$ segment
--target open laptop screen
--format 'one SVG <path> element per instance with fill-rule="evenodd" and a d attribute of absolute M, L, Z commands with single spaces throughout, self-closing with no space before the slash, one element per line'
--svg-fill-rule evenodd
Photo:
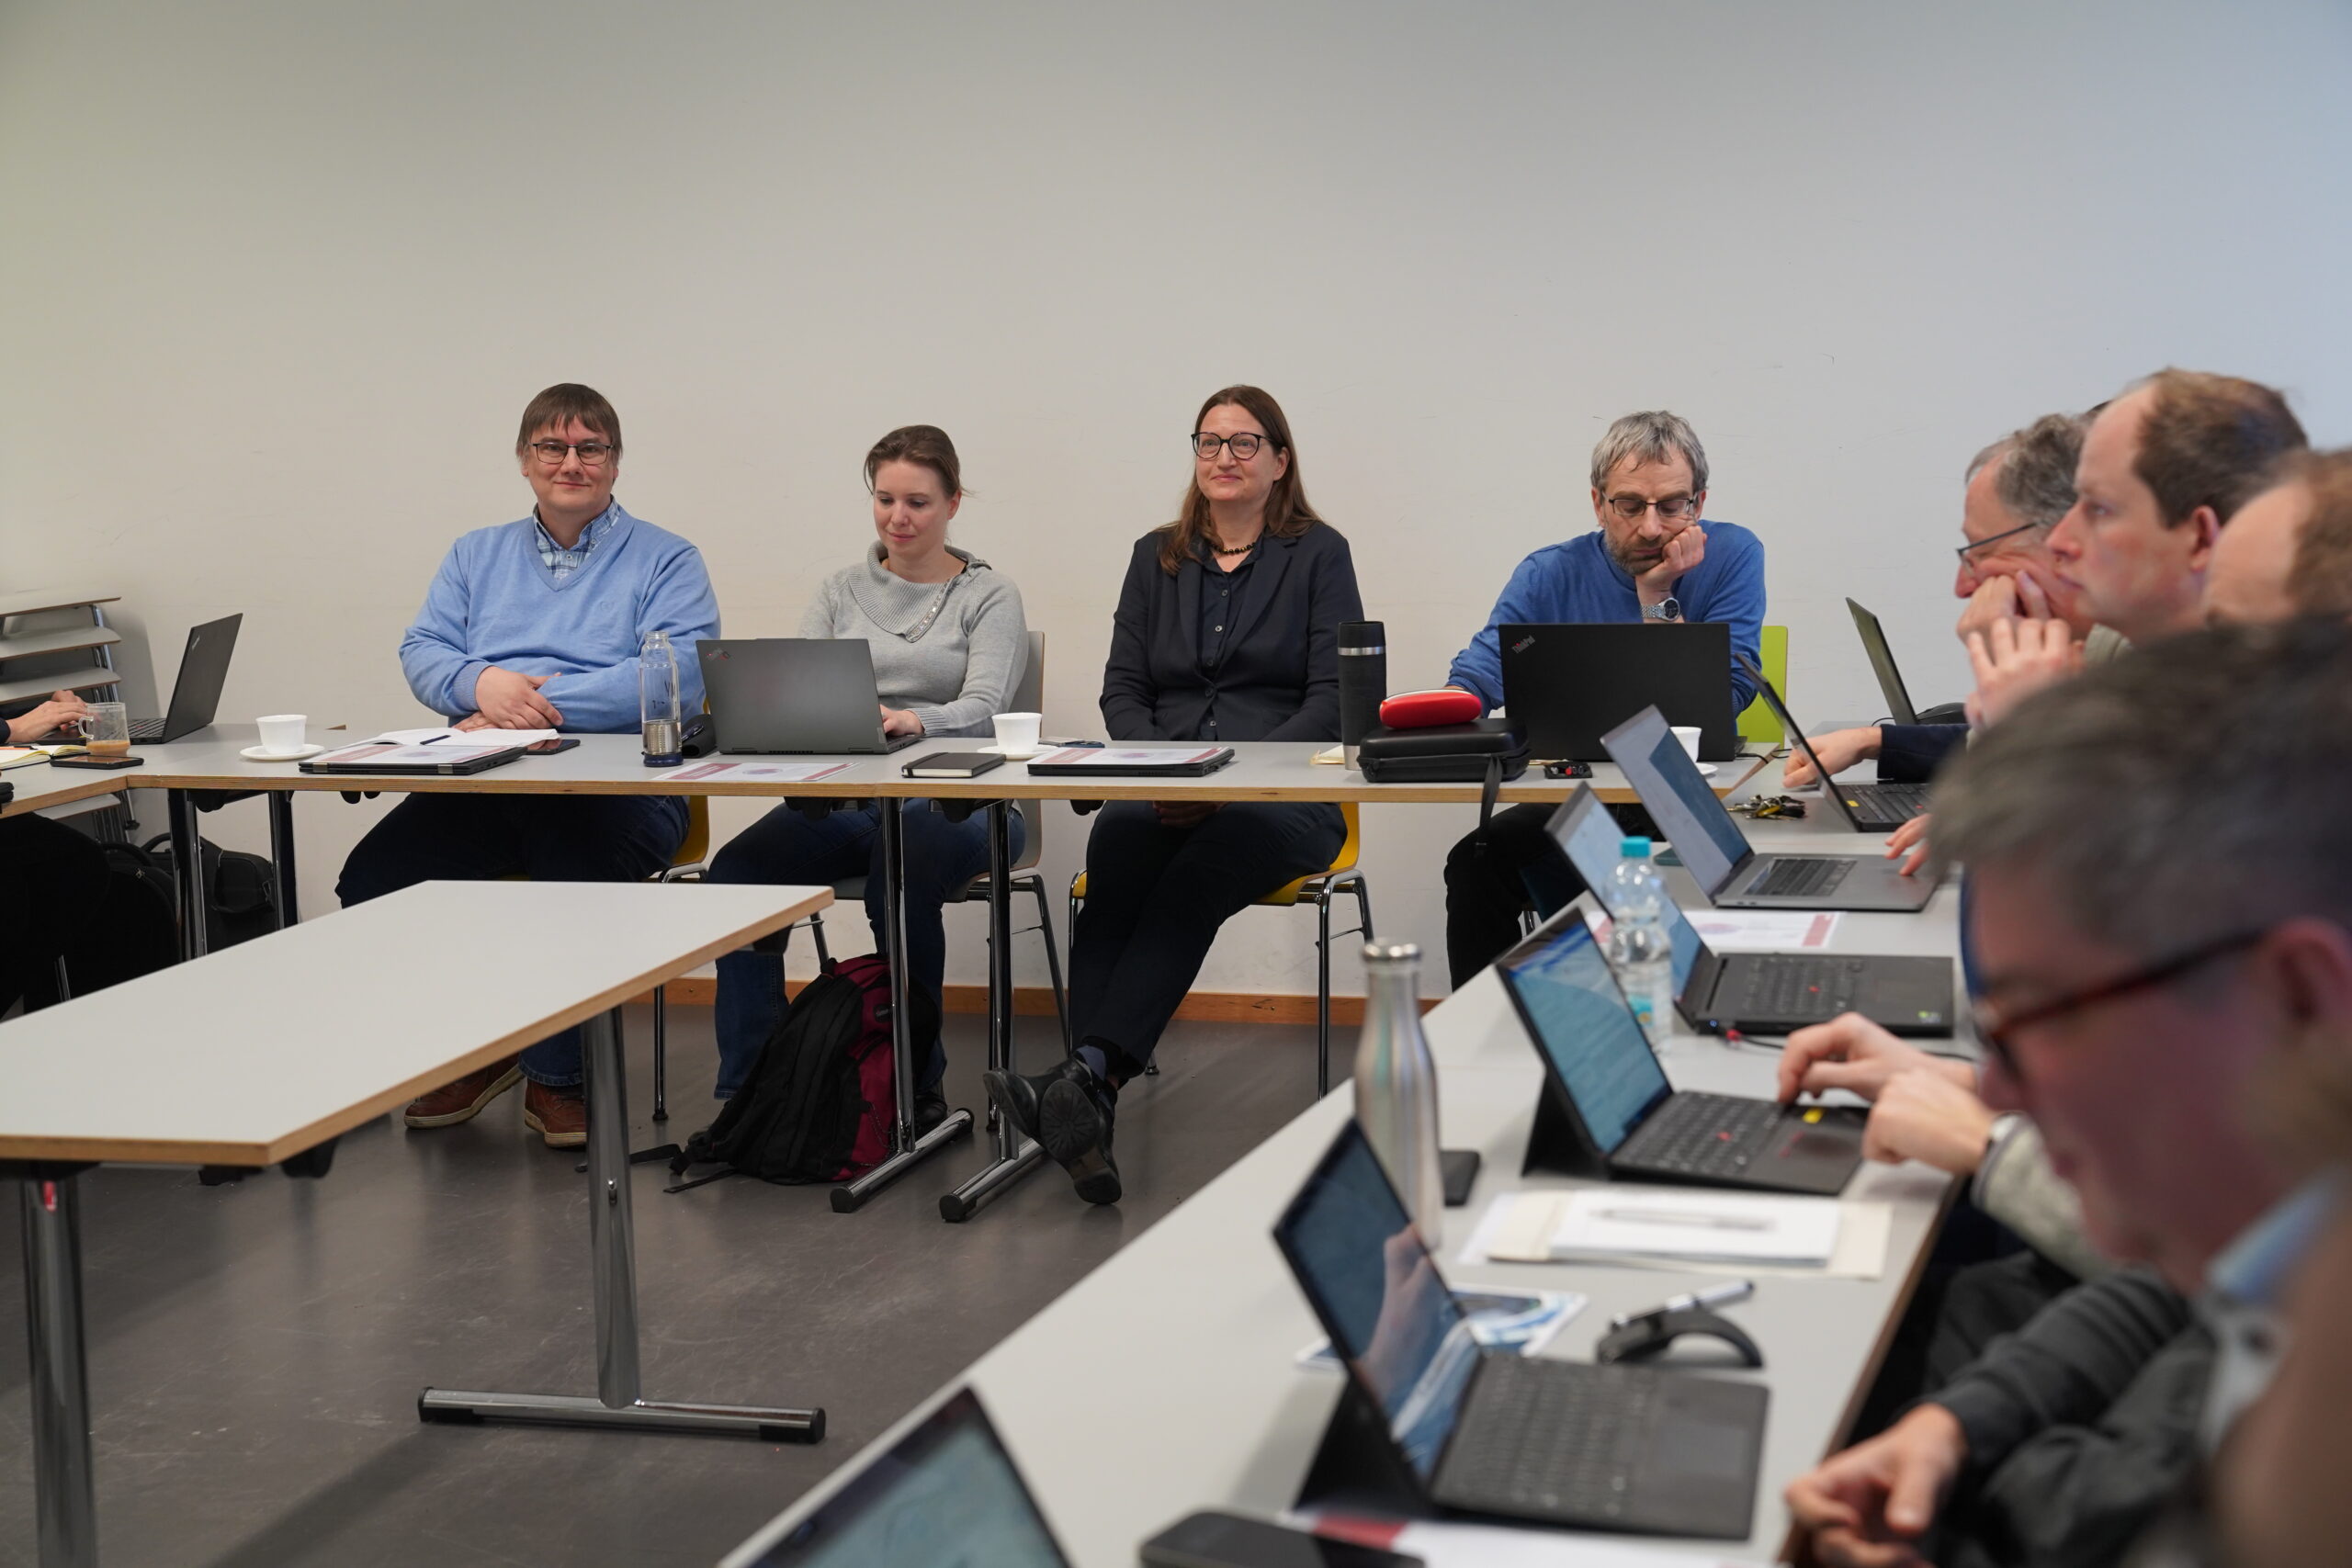
<path fill-rule="evenodd" d="M 1605 737 L 1610 755 L 1625 774 L 1693 877 L 1712 897 L 1750 851 L 1744 836 L 1654 707 L 1623 723 Z"/>
<path fill-rule="evenodd" d="M 1277 1242 L 1352 1374 L 1382 1408 L 1399 1450 L 1427 1483 L 1453 1430 L 1478 1351 L 1467 1324 L 1358 1124 L 1351 1121 L 1276 1225 Z"/>
<path fill-rule="evenodd" d="M 1555 814 L 1546 826 L 1582 880 L 1613 919 L 1623 912 L 1614 901 L 1617 893 L 1611 876 L 1622 858 L 1623 834 L 1611 814 L 1588 786 L 1579 786 L 1577 793 Z M 1669 899 L 1663 909 L 1669 934 L 1675 991 L 1679 997 L 1686 989 L 1691 972 L 1704 948 L 1703 941 L 1679 908 Z"/>
<path fill-rule="evenodd" d="M 1589 927 L 1571 920 L 1539 947 L 1507 957 L 1498 967 L 1520 1003 L 1538 1046 L 1573 1100 L 1594 1142 L 1604 1154 L 1612 1152 L 1657 1103 L 1672 1091 Z"/>
<path fill-rule="evenodd" d="M 961 1391 L 756 1560 L 764 1568 L 1067 1568 L 1067 1562 L 974 1393 Z"/>
<path fill-rule="evenodd" d="M 1917 715 L 1897 668 L 1878 616 L 1849 598 L 1846 602 L 1893 718 L 1902 726 L 1918 723 Z"/>

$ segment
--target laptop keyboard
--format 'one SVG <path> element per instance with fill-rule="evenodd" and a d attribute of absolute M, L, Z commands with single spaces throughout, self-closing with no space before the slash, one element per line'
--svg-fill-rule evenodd
<path fill-rule="evenodd" d="M 1611 1156 L 1611 1164 L 1649 1168 L 1691 1177 L 1737 1177 L 1745 1174 L 1753 1157 L 1769 1143 L 1783 1114 L 1781 1107 L 1770 1101 L 1684 1091 L 1672 1096 L 1623 1142 Z"/>
<path fill-rule="evenodd" d="M 1660 1374 L 1651 1371 L 1536 1359 L 1482 1366 L 1445 1459 L 1442 1490 L 1448 1504 L 1481 1511 L 1603 1521 L 1621 1516 L 1628 1506 L 1636 1470 L 1649 1449 Z"/>
<path fill-rule="evenodd" d="M 1898 826 L 1929 810 L 1928 786 L 1922 784 L 1880 784 L 1846 786 L 1840 793 L 1866 825 Z"/>
<path fill-rule="evenodd" d="M 1765 874 L 1743 890 L 1746 897 L 1806 897 L 1826 892 L 1838 885 L 1855 863 L 1849 858 L 1780 857 L 1770 863 Z"/>
<path fill-rule="evenodd" d="M 1826 1019 L 1853 1008 L 1863 988 L 1867 966 L 1862 961 L 1826 958 L 1776 957 L 1754 966 L 1749 982 L 1736 1011 L 1742 1017 L 1779 1021 Z"/>

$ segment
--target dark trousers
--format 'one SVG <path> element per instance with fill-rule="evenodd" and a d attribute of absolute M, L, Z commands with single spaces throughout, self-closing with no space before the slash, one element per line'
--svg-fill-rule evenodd
<path fill-rule="evenodd" d="M 1230 803 L 1191 829 L 1164 828 L 1148 802 L 1108 803 L 1097 816 L 1086 849 L 1088 892 L 1072 931 L 1070 992 L 1075 1034 L 1115 1051 L 1114 1070 L 1130 1077 L 1148 1064 L 1160 1034 L 1186 995 L 1224 920 L 1261 896 L 1329 866 L 1345 840 L 1345 822 L 1337 806 Z"/>
<path fill-rule="evenodd" d="M 1495 811 L 1483 835 L 1474 830 L 1452 847 L 1445 864 L 1447 954 L 1452 987 L 1457 990 L 1521 939 L 1521 915 L 1531 910 L 1545 919 L 1583 894 L 1585 885 L 1544 827 L 1556 808 L 1548 805 L 1526 804 Z"/>
<path fill-rule="evenodd" d="M 110 870 L 97 843 L 79 831 L 29 813 L 0 823 L 0 1014 L 22 999 L 29 1009 L 56 1001 L 56 964 L 64 959 L 70 988 L 77 997 L 167 965 L 177 955 L 173 914 L 168 902 L 129 873 Z"/>
<path fill-rule="evenodd" d="M 336 892 L 345 908 L 429 880 L 487 880 L 517 874 L 549 882 L 629 882 L 645 880 L 669 867 L 687 831 L 687 807 L 682 796 L 645 796 L 411 794 L 354 846 L 343 867 Z M 524 1076 L 545 1086 L 570 1086 L 582 1082 L 580 1031 L 574 1026 L 541 1041 L 520 1054 Z"/>
<path fill-rule="evenodd" d="M 878 807 L 870 803 L 812 819 L 788 805 L 778 807 L 725 845 L 709 863 L 709 882 L 775 885 L 824 885 L 860 875 L 866 877 L 865 907 L 877 952 L 886 952 Z M 987 818 L 981 811 L 957 823 L 922 799 L 902 801 L 908 985 L 925 987 L 935 1003 L 943 1001 L 945 943 L 942 910 L 945 900 L 988 869 Z M 719 1059 L 717 1096 L 724 1100 L 736 1093 L 785 1011 L 784 932 L 754 950 L 728 954 L 719 960 L 716 1025 Z M 912 1042 L 919 1067 L 918 1090 L 933 1089 L 944 1074 L 944 1050 L 936 1039 Z M 1025 846 L 1026 820 L 1016 811 L 1009 817 L 1010 855 L 1016 863 Z"/>

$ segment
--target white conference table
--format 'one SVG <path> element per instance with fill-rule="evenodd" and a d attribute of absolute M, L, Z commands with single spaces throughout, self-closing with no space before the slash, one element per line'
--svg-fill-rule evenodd
<path fill-rule="evenodd" d="M 119 793 L 130 786 L 125 773 L 135 770 L 107 771 L 60 768 L 51 763 L 35 763 L 0 773 L 0 781 L 14 785 L 13 798 L 0 805 L 0 818 Z"/>
<path fill-rule="evenodd" d="M 423 884 L 361 907 L 0 1024 L 0 1170 L 22 1188 L 39 1543 L 41 1568 L 87 1568 L 98 1560 L 80 1282 L 77 1174 L 92 1164 L 286 1166 L 289 1174 L 325 1175 L 335 1137 L 424 1092 L 573 1024 L 585 1024 L 590 1128 L 590 1226 L 596 1287 L 599 1390 L 595 1397 L 427 1392 L 419 1416 L 436 1420 L 517 1419 L 729 1432 L 808 1441 L 822 1435 L 822 1412 L 660 1404 L 640 1398 L 619 1007 L 641 991 L 831 904 L 830 888 L 442 882 Z M 436 976 L 430 1005 L 378 1006 L 392 974 Z M 493 943 L 502 958 L 493 974 L 477 961 Z"/>
<path fill-rule="evenodd" d="M 1274 1220 L 1352 1110 L 1346 1087 L 1311 1108 L 1023 1326 L 725 1560 L 728 1568 L 748 1568 L 768 1545 L 960 1386 L 976 1387 L 1076 1568 L 1126 1568 L 1141 1540 L 1186 1513 L 1209 1506 L 1271 1517 L 1292 1506 L 1340 1393 L 1337 1374 L 1296 1368 L 1295 1356 L 1320 1332 L 1270 1236 Z M 1790 1530 L 1781 1489 L 1838 1445 L 1870 1385 L 1929 1248 L 1953 1185 L 1939 1171 L 1912 1165 L 1863 1168 L 1844 1196 L 1891 1204 L 1893 1224 L 1884 1271 L 1876 1280 L 1761 1278 L 1752 1301 L 1726 1310 L 1763 1348 L 1768 1365 L 1751 1377 L 1772 1389 L 1753 1529 L 1746 1543 L 1644 1541 L 1700 1555 L 1774 1558 Z M 1454 1261 L 1488 1201 L 1500 1190 L 1577 1185 L 1573 1178 L 1520 1174 L 1541 1074 L 1531 1046 L 1491 969 L 1428 1013 L 1424 1023 L 1440 1066 L 1443 1145 L 1479 1149 L 1483 1166 L 1469 1205 L 1447 1212 L 1442 1265 L 1457 1286 L 1573 1290 L 1591 1298 L 1546 1353 L 1588 1359 L 1611 1316 L 1724 1278 L 1665 1269 Z M 1957 891 L 1947 886 L 1919 916 L 1845 914 L 1830 952 L 1950 954 L 1957 948 Z M 1770 1097 L 1777 1052 L 1682 1034 L 1662 1055 L 1678 1087 Z M 1824 851 L 1875 847 L 1879 840 L 1833 828 L 1816 805 L 1804 821 L 1744 824 L 1760 848 Z"/>
<path fill-rule="evenodd" d="M 1235 762 L 1200 778 L 1041 777 L 1016 761 L 967 781 L 908 779 L 902 768 L 933 750 L 970 749 L 970 740 L 923 742 L 886 756 L 711 757 L 663 770 L 647 769 L 634 735 L 582 735 L 573 749 L 469 775 L 331 776 L 304 773 L 294 762 L 256 762 L 240 754 L 257 739 L 253 726 L 217 726 L 177 743 L 149 747 L 139 784 L 168 791 L 173 853 L 182 868 L 194 865 L 198 840 L 197 791 L 261 791 L 267 795 L 278 908 L 289 922 L 296 908 L 291 802 L 297 794 L 322 792 L 724 795 L 809 801 L 926 797 L 986 811 L 990 824 L 989 912 L 992 931 L 989 1058 L 991 1068 L 1013 1067 L 1015 1023 L 1010 963 L 1008 803 L 1027 800 L 1191 799 L 1237 801 L 1477 804 L 1483 796 L 1479 784 L 1371 784 L 1354 770 L 1311 761 L 1321 747 L 1306 742 L 1234 742 Z M 912 1042 L 907 1038 L 904 966 L 891 965 L 899 1104 L 892 1156 L 833 1192 L 834 1208 L 850 1213 L 974 1127 L 970 1111 L 960 1108 L 920 1135 L 913 1124 Z M 1040 1166 L 1043 1152 L 999 1118 L 994 1162 L 941 1200 L 942 1217 L 956 1223 Z M 895 813 L 884 812 L 879 826 L 887 939 L 890 952 L 904 950 L 903 828 Z M 823 779 L 793 781 L 706 773 L 706 763 L 782 761 L 841 766 Z M 1557 803 L 1577 788 L 1577 781 L 1545 779 L 1534 767 L 1499 789 L 1499 801 Z M 179 877 L 181 948 L 187 957 L 201 952 L 204 915 L 196 876 Z M 1719 763 L 1713 784 L 1719 795 L 1730 794 L 1768 764 L 1760 755 Z M 1589 782 L 1604 800 L 1631 801 L 1636 796 L 1613 764 L 1596 763 Z M 353 728 L 327 738 L 343 745 L 374 732 Z M 656 1117 L 662 1115 L 661 1078 L 656 1075 Z"/>

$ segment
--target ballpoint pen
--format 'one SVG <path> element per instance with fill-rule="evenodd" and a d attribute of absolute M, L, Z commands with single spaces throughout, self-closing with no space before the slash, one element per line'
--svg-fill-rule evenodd
<path fill-rule="evenodd" d="M 1708 1309 L 1734 1303 L 1752 1294 L 1755 1287 L 1752 1280 L 1742 1280 L 1730 1281 L 1698 1292 L 1678 1295 L 1656 1306 L 1617 1315 L 1611 1320 L 1611 1328 L 1620 1328 L 1646 1318 L 1660 1317 L 1679 1312 Z"/>

